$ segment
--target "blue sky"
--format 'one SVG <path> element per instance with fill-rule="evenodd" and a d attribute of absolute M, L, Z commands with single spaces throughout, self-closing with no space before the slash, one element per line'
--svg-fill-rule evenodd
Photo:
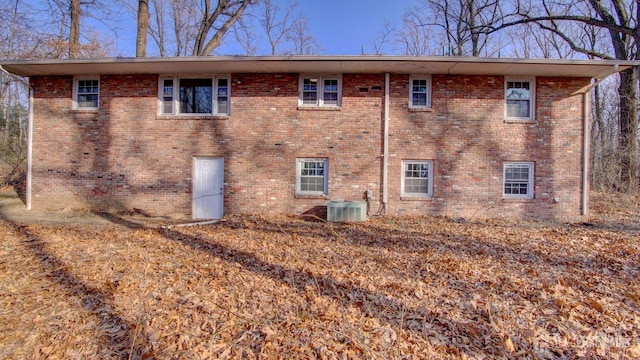
<path fill-rule="evenodd" d="M 366 53 L 374 53 L 370 42 L 381 29 L 385 20 L 398 22 L 406 10 L 416 5 L 416 0 L 298 0 L 298 9 L 308 20 L 309 33 L 314 36 L 323 49 L 322 54 L 331 55 L 358 55 L 362 53 L 363 46 Z M 121 31 L 116 43 L 121 56 L 135 56 L 135 20 L 132 14 L 122 18 L 120 24 L 126 31 Z M 229 55 L 244 53 L 241 48 L 231 45 L 232 41 L 228 41 L 214 53 Z M 277 0 L 284 9 L 287 5 L 287 0 Z"/>
<path fill-rule="evenodd" d="M 416 4 L 416 0 L 299 0 L 298 5 L 301 11 L 309 20 L 310 33 L 314 35 L 324 49 L 324 53 L 328 55 L 356 55 L 361 54 L 363 45 L 366 51 L 372 52 L 371 41 L 380 30 L 385 20 L 398 22 L 406 10 Z"/>

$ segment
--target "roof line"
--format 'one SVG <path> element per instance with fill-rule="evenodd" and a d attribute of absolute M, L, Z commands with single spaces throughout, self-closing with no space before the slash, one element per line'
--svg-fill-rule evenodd
<path fill-rule="evenodd" d="M 0 64 L 96 64 L 119 63 L 150 63 L 173 62 L 207 62 L 230 61 L 276 62 L 281 61 L 301 62 L 312 61 L 316 62 L 331 61 L 343 61 L 350 62 L 354 61 L 373 62 L 379 61 L 384 62 L 392 61 L 407 62 L 434 62 L 457 63 L 512 63 L 535 64 L 581 64 L 600 63 L 632 65 L 640 65 L 640 61 L 628 60 L 567 59 L 513 58 L 497 58 L 450 56 L 418 56 L 396 55 L 309 55 L 265 56 L 228 55 L 224 56 L 191 56 L 169 57 L 118 57 L 87 59 L 53 59 L 31 60 L 0 60 Z"/>
<path fill-rule="evenodd" d="M 372 73 L 393 73 L 402 74 L 413 73 L 463 75 L 526 76 L 599 77 L 609 72 L 611 67 L 616 65 L 619 72 L 634 66 L 640 66 L 640 61 L 618 60 L 590 60 L 495 58 L 433 56 L 394 56 L 354 55 L 328 56 L 213 56 L 179 57 L 109 58 L 98 59 L 12 60 L 0 61 L 5 70 L 18 76 L 79 75 L 153 74 L 191 73 L 196 74 L 227 73 L 307 73 L 311 72 Z"/>

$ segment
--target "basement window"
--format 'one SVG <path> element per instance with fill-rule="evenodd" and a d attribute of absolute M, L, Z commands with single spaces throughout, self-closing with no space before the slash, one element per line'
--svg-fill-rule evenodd
<path fill-rule="evenodd" d="M 431 197 L 433 194 L 433 161 L 429 160 L 406 160 L 402 162 L 403 173 L 402 171 L 402 188 L 401 190 L 402 196 L 409 197 Z"/>
<path fill-rule="evenodd" d="M 504 172 L 503 177 L 504 181 L 503 188 L 503 198 L 528 199 L 532 199 L 534 194 L 533 190 L 534 182 L 534 164 L 531 162 L 504 162 Z"/>
<path fill-rule="evenodd" d="M 228 115 L 230 112 L 230 78 L 226 76 L 214 76 L 212 77 L 161 77 L 159 81 L 159 96 L 160 107 L 159 111 L 161 115 Z"/>
<path fill-rule="evenodd" d="M 301 195 L 327 195 L 328 179 L 328 160 L 323 158 L 316 158 L 312 159 L 306 158 L 296 160 L 296 194 Z"/>

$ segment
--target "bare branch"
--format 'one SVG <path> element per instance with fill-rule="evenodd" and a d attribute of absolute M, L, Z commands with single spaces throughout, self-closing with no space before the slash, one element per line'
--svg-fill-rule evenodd
<path fill-rule="evenodd" d="M 571 38 L 554 26 L 548 26 L 541 23 L 536 23 L 541 29 L 549 31 L 553 33 L 561 38 L 570 46 L 572 50 L 594 57 L 604 59 L 614 59 L 607 55 L 593 50 L 578 46 Z"/>
<path fill-rule="evenodd" d="M 204 0 L 204 7 L 202 17 L 196 37 L 193 51 L 193 55 L 209 55 L 215 48 L 219 46 L 225 34 L 242 15 L 244 11 L 255 0 L 238 0 L 234 1 L 228 0 L 219 0 L 217 5 L 213 10 L 209 0 Z M 214 30 L 213 34 L 211 36 L 211 30 Z"/>
<path fill-rule="evenodd" d="M 320 53 L 321 47 L 314 37 L 308 33 L 307 29 L 308 25 L 308 20 L 303 16 L 299 16 L 293 23 L 290 31 L 285 36 L 286 39 L 291 42 L 293 49 L 288 53 L 292 55 L 311 55 Z"/>
<path fill-rule="evenodd" d="M 623 26 L 618 25 L 614 23 L 610 24 L 605 21 L 590 17 L 582 16 L 566 15 L 552 16 L 549 15 L 545 16 L 539 16 L 528 18 L 524 18 L 514 21 L 503 23 L 497 26 L 483 26 L 480 28 L 483 33 L 487 34 L 491 34 L 503 29 L 521 24 L 534 23 L 545 21 L 568 21 L 581 22 L 590 25 L 605 28 L 620 33 L 632 35 L 636 30 Z"/>
<path fill-rule="evenodd" d="M 384 23 L 382 28 L 378 32 L 375 38 L 371 41 L 374 51 L 375 55 L 380 55 L 384 53 L 384 49 L 388 42 L 392 41 L 392 34 L 396 31 L 395 26 L 393 23 L 387 20 Z"/>
<path fill-rule="evenodd" d="M 247 55 L 252 56 L 256 55 L 257 51 L 257 47 L 256 43 L 258 39 L 255 36 L 256 32 L 250 26 L 242 17 L 235 24 L 233 29 L 233 33 L 238 43 L 243 49 Z"/>
<path fill-rule="evenodd" d="M 269 42 L 272 56 L 277 54 L 277 48 L 280 43 L 292 29 L 293 26 L 299 17 L 291 20 L 292 14 L 297 4 L 296 2 L 289 2 L 287 7 L 283 12 L 276 3 L 271 0 L 261 0 L 262 4 L 262 11 L 260 21 L 261 26 L 265 33 Z"/>

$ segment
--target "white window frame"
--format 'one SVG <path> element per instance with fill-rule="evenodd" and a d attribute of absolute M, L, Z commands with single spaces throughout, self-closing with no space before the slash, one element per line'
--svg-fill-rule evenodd
<path fill-rule="evenodd" d="M 535 108 L 536 87 L 535 78 L 527 77 L 513 78 L 505 77 L 504 86 L 504 108 L 505 106 L 504 115 L 506 120 L 535 120 Z M 509 116 L 508 111 L 508 84 L 515 82 L 525 82 L 529 83 L 530 90 L 529 105 L 529 117 L 513 116 Z"/>
<path fill-rule="evenodd" d="M 205 75 L 201 76 L 160 76 L 158 82 L 158 115 L 173 116 L 189 116 L 230 115 L 231 93 L 231 77 L 228 75 Z M 212 96 L 211 113 L 184 113 L 180 112 L 180 96 L 179 92 L 181 79 L 211 79 L 212 83 Z M 172 80 L 173 89 L 171 102 L 172 106 L 171 112 L 164 112 L 165 99 L 164 86 L 165 80 Z M 226 95 L 227 101 L 227 110 L 220 112 L 218 99 L 220 94 L 218 93 L 221 88 L 218 81 L 223 79 L 227 81 L 227 91 Z"/>
<path fill-rule="evenodd" d="M 410 76 L 409 81 L 409 108 L 418 109 L 427 109 L 431 108 L 431 100 L 432 94 L 431 87 L 432 89 L 431 82 L 431 75 L 419 75 L 421 76 L 415 75 L 417 76 Z M 414 97 L 414 81 L 426 81 L 426 105 L 417 105 L 413 103 Z"/>
<path fill-rule="evenodd" d="M 300 74 L 299 81 L 299 100 L 298 105 L 301 107 L 341 107 L 342 89 L 342 78 L 341 74 Z M 318 86 L 316 91 L 317 97 L 315 103 L 311 104 L 304 104 L 304 93 L 310 91 L 304 91 L 304 79 L 317 79 Z M 325 80 L 337 80 L 337 104 L 326 104 L 324 98 L 324 84 Z"/>
<path fill-rule="evenodd" d="M 402 160 L 401 177 L 401 196 L 406 197 L 433 197 L 433 186 L 434 160 Z M 414 178 L 414 177 L 407 178 L 406 173 L 408 171 L 407 166 L 411 164 L 428 165 L 427 176 L 428 183 L 427 184 L 427 192 L 425 193 L 407 192 L 405 187 L 406 183 L 406 180 Z"/>
<path fill-rule="evenodd" d="M 329 170 L 328 165 L 328 158 L 296 158 L 296 195 L 328 195 L 328 174 Z M 323 162 L 323 191 L 310 191 L 301 189 L 302 185 L 302 176 L 303 164 L 309 162 Z"/>
<path fill-rule="evenodd" d="M 72 108 L 75 110 L 87 110 L 91 111 L 99 109 L 100 99 L 100 76 L 96 75 L 92 75 L 90 76 L 78 76 L 74 77 L 73 82 L 73 96 L 72 103 L 73 101 Z M 81 106 L 78 100 L 79 92 L 79 81 L 98 81 L 98 92 L 96 93 L 97 97 L 97 106 L 93 107 Z M 93 92 L 88 94 L 94 94 Z"/>
<path fill-rule="evenodd" d="M 534 199 L 534 181 L 535 177 L 534 175 L 535 167 L 533 162 L 503 162 L 503 182 L 502 187 L 503 197 L 506 199 Z M 516 179 L 508 181 L 507 176 L 507 169 L 512 167 L 527 168 L 528 170 L 528 179 L 524 180 L 520 180 Z M 527 194 L 515 194 L 507 193 L 506 190 L 507 183 L 523 183 L 527 185 Z"/>

